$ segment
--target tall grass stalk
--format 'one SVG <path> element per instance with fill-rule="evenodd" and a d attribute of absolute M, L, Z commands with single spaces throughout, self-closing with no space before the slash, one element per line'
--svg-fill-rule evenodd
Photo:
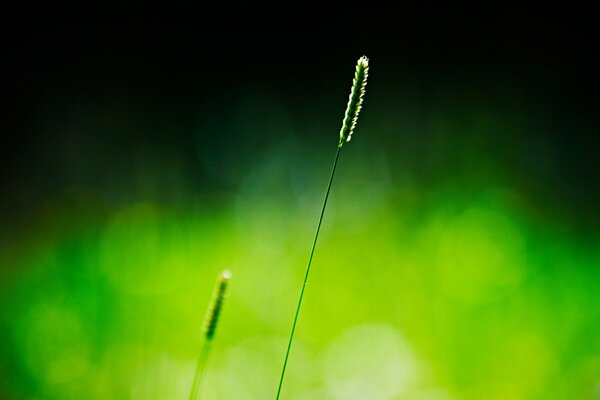
<path fill-rule="evenodd" d="M 356 125 L 359 113 L 362 107 L 369 69 L 369 60 L 364 56 L 357 61 L 355 74 L 345 114 L 340 132 L 340 137 L 331 172 L 314 239 L 312 245 L 302 287 L 300 293 L 285 356 L 278 387 L 276 399 L 280 398 L 281 391 L 288 361 L 301 306 L 310 271 L 311 266 L 319 234 L 330 192 L 341 150 L 344 144 L 350 141 Z"/>
<path fill-rule="evenodd" d="M 191 400 L 197 400 L 200 393 L 200 385 L 202 380 L 203 374 L 209 359 L 211 347 L 216 331 L 216 329 L 226 296 L 231 276 L 230 271 L 223 271 L 219 276 L 213 294 L 212 299 L 204 319 L 202 330 L 203 342 L 201 351 L 198 359 L 194 378 L 189 398 Z"/>

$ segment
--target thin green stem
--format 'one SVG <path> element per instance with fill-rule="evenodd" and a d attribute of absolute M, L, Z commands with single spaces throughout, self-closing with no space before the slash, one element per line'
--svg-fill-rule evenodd
<path fill-rule="evenodd" d="M 314 254 L 321 226 L 331 188 L 341 148 L 339 144 L 335 157 L 328 185 L 319 220 L 308 263 L 305 274 L 302 288 L 300 294 L 290 335 L 287 348 L 279 383 L 276 399 L 279 400 L 285 373 L 289 357 L 291 347 L 296 327 L 301 306 L 305 290 L 307 283 L 312 261 Z"/>
<path fill-rule="evenodd" d="M 189 399 L 192 400 L 197 400 L 199 396 L 200 392 L 200 386 L 205 367 L 208 361 L 210 350 L 211 344 L 211 340 L 205 340 L 197 363 L 194 379 Z"/>

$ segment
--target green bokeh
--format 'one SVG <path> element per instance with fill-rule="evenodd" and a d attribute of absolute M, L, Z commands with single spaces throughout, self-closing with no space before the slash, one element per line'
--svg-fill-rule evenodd
<path fill-rule="evenodd" d="M 525 169 L 553 175 L 552 154 L 527 157 L 531 169 L 517 162 L 535 141 L 526 131 L 536 121 L 526 118 L 527 102 L 514 95 L 467 93 L 457 100 L 445 88 L 438 89 L 435 105 L 413 105 L 407 82 L 393 83 L 385 91 L 380 80 L 367 95 L 364 114 L 352 143 L 344 147 L 311 273 L 283 391 L 285 399 L 591 399 L 598 395 L 600 380 L 600 253 L 598 227 L 585 219 L 595 210 L 575 207 L 545 191 L 552 186 L 524 173 Z M 217 274 L 227 268 L 234 274 L 203 387 L 205 399 L 273 399 L 336 140 L 338 115 L 320 115 L 317 108 L 299 112 L 287 97 L 242 88 L 234 111 L 220 110 L 218 100 L 212 109 L 199 111 L 196 148 L 201 166 L 209 177 L 200 182 L 184 164 L 188 146 L 152 144 L 127 161 L 123 176 L 109 175 L 101 186 L 72 184 L 43 199 L 25 228 L 2 246 L 2 281 L 0 325 L 2 329 L 0 394 L 5 398 L 118 399 L 187 399 L 201 342 L 200 327 Z M 409 93 L 391 103 L 387 100 L 395 93 Z M 218 137 L 204 143 L 207 133 Z"/>

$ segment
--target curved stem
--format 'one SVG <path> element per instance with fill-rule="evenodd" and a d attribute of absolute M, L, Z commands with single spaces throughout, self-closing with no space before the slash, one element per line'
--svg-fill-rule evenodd
<path fill-rule="evenodd" d="M 295 331 L 300 310 L 305 290 L 307 283 L 312 261 L 318 238 L 324 214 L 331 188 L 333 180 L 341 149 L 341 146 L 338 145 L 326 193 L 319 220 L 308 263 L 305 274 L 303 283 L 298 302 L 290 336 L 289 339 L 283 366 L 280 378 L 276 399 L 279 399 L 290 352 L 291 347 Z"/>
<path fill-rule="evenodd" d="M 211 341 L 209 340 L 205 340 L 197 363 L 194 379 L 189 399 L 192 400 L 197 400 L 200 392 L 200 386 L 202 379 L 203 373 L 209 357 Z"/>

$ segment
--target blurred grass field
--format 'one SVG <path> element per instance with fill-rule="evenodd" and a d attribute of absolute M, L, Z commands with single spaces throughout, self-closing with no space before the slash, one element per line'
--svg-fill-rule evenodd
<path fill-rule="evenodd" d="M 10 399 L 187 399 L 200 346 L 200 327 L 216 276 L 225 267 L 234 275 L 204 385 L 204 399 L 274 399 L 277 381 L 335 146 L 345 97 L 334 83 L 316 100 L 253 87 L 231 88 L 215 98 L 211 109 L 197 108 L 195 123 L 169 126 L 175 104 L 158 117 L 163 124 L 139 125 L 123 116 L 118 101 L 111 98 L 80 105 L 76 95 L 65 99 L 41 119 L 39 128 L 58 140 L 52 150 L 53 168 L 65 183 L 50 193 L 27 201 L 31 211 L 3 227 L 0 254 L 2 281 L 0 320 L 0 397 Z M 425 96 L 407 80 L 391 81 L 375 69 L 355 138 L 344 148 L 317 249 L 282 395 L 286 399 L 389 399 L 596 399 L 600 394 L 600 253 L 596 206 L 585 190 L 591 181 L 573 182 L 578 169 L 564 170 L 569 149 L 539 116 L 538 109 L 517 91 L 498 84 L 489 94 L 470 86 L 457 96 L 459 85 L 437 87 Z M 129 139 L 109 145 L 100 140 L 103 130 Z M 91 130 L 99 133 L 74 145 L 68 140 Z M 171 142 L 170 132 L 185 130 L 188 139 Z M 159 103 L 140 106 L 148 116 Z M 141 139 L 150 128 L 156 140 Z M 341 74 L 339 87 L 345 87 L 347 75 Z"/>

